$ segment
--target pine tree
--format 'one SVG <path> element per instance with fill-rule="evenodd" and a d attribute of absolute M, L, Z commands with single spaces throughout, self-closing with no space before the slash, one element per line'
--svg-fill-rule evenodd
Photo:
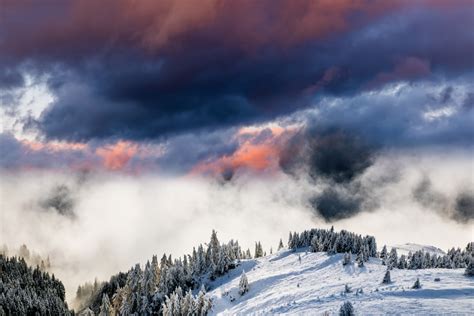
<path fill-rule="evenodd" d="M 216 265 L 217 261 L 219 252 L 220 244 L 218 238 L 217 239 L 217 234 L 215 230 L 212 230 L 211 239 L 209 244 L 209 248 L 211 252 L 211 259 Z"/>
<path fill-rule="evenodd" d="M 156 284 L 154 267 L 152 269 L 152 264 L 148 261 L 147 260 L 143 274 L 143 278 L 141 281 L 142 288 L 141 291 L 143 295 L 150 295 L 154 293 Z"/>
<path fill-rule="evenodd" d="M 173 316 L 172 313 L 172 304 L 171 299 L 167 296 L 166 295 L 165 300 L 162 305 L 162 312 L 163 316 Z"/>
<path fill-rule="evenodd" d="M 181 315 L 193 315 L 194 309 L 194 301 L 193 296 L 191 290 L 188 290 L 183 300 L 181 307 Z"/>
<path fill-rule="evenodd" d="M 397 266 L 398 258 L 397 252 L 395 248 L 392 248 L 388 256 L 387 263 L 389 269 L 393 269 L 392 268 Z"/>
<path fill-rule="evenodd" d="M 351 287 L 347 284 L 345 284 L 344 292 L 347 293 L 351 293 L 352 291 Z"/>
<path fill-rule="evenodd" d="M 318 252 L 319 250 L 319 241 L 317 237 L 315 236 L 311 239 L 311 243 L 310 247 L 312 252 Z"/>
<path fill-rule="evenodd" d="M 251 249 L 247 249 L 246 254 L 246 258 L 248 259 L 252 259 L 252 256 L 250 250 Z"/>
<path fill-rule="evenodd" d="M 113 312 L 111 304 L 109 298 L 107 294 L 103 294 L 102 303 L 100 309 L 99 316 L 111 316 Z"/>
<path fill-rule="evenodd" d="M 278 247 L 278 251 L 284 248 L 284 247 L 281 237 L 279 243 Z"/>
<path fill-rule="evenodd" d="M 397 267 L 399 268 L 397 269 L 406 269 L 407 267 L 406 257 L 405 255 L 401 255 L 399 259 Z"/>
<path fill-rule="evenodd" d="M 239 294 L 242 295 L 243 295 L 248 292 L 250 288 L 249 285 L 247 277 L 244 271 L 243 271 L 240 279 L 239 286 Z"/>
<path fill-rule="evenodd" d="M 330 255 L 333 255 L 337 253 L 337 251 L 336 244 L 333 244 L 328 251 L 329 256 Z"/>
<path fill-rule="evenodd" d="M 263 256 L 264 255 L 262 246 L 260 242 L 256 242 L 255 245 L 255 254 L 254 258 L 258 258 Z"/>
<path fill-rule="evenodd" d="M 207 311 L 210 309 L 210 303 L 208 299 L 206 297 L 206 292 L 204 288 L 204 286 L 202 286 L 201 289 L 198 294 L 197 300 L 195 306 L 195 310 L 197 315 L 206 315 Z"/>
<path fill-rule="evenodd" d="M 352 305 L 349 301 L 346 301 L 341 307 L 339 313 L 340 316 L 354 316 L 355 314 L 354 309 Z"/>
<path fill-rule="evenodd" d="M 359 268 L 365 267 L 364 266 L 364 259 L 363 261 L 364 256 L 362 250 L 358 253 L 358 254 L 356 258 L 356 262 L 357 262 Z"/>
<path fill-rule="evenodd" d="M 412 289 L 419 289 L 421 288 L 421 284 L 419 280 L 419 278 L 417 278 L 417 279 L 412 287 Z"/>
<path fill-rule="evenodd" d="M 382 264 L 386 265 L 386 260 L 385 260 L 387 257 L 387 249 L 386 245 L 384 245 L 381 252 L 380 253 L 380 257 L 382 260 Z"/>
<path fill-rule="evenodd" d="M 171 297 L 172 301 L 172 314 L 175 315 L 180 315 L 181 311 L 181 305 L 182 295 L 182 291 L 180 287 L 178 287 L 176 291 L 173 293 Z"/>
<path fill-rule="evenodd" d="M 474 275 L 474 257 L 472 256 L 470 256 L 468 265 L 467 266 L 465 270 L 465 275 L 471 277 L 473 277 Z"/>
<path fill-rule="evenodd" d="M 346 252 L 343 257 L 343 258 L 342 262 L 343 266 L 350 265 L 351 263 L 351 254 L 347 252 Z"/>
<path fill-rule="evenodd" d="M 290 249 L 294 249 L 294 243 L 293 234 L 290 230 L 289 234 L 288 241 L 287 245 L 288 243 L 288 248 Z"/>
<path fill-rule="evenodd" d="M 383 284 L 387 284 L 391 283 L 390 271 L 388 268 L 385 274 L 382 282 Z"/>
<path fill-rule="evenodd" d="M 219 248 L 219 252 L 217 261 L 215 267 L 216 271 L 214 272 L 218 275 L 221 275 L 225 273 L 227 271 L 228 267 L 228 260 L 229 262 L 227 255 L 225 251 L 225 247 L 223 246 Z"/>

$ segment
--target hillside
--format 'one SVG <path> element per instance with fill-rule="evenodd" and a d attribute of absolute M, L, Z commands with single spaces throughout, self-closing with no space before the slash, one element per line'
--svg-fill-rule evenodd
<path fill-rule="evenodd" d="M 362 269 L 355 264 L 342 266 L 342 253 L 330 256 L 323 252 L 314 253 L 303 250 L 297 251 L 283 250 L 275 254 L 257 259 L 245 260 L 235 269 L 211 283 L 209 293 L 213 301 L 212 315 L 259 314 L 309 314 L 329 312 L 331 315 L 337 312 L 344 301 L 351 301 L 357 314 L 470 314 L 474 308 L 474 278 L 469 278 L 463 275 L 465 269 L 441 269 L 405 270 L 393 269 L 391 273 L 392 284 L 381 284 L 386 268 L 379 259 L 371 258 Z M 242 296 L 238 294 L 239 277 L 244 269 L 250 284 L 250 291 Z M 421 290 L 410 289 L 418 277 L 422 285 Z M 347 283 L 352 289 L 351 293 L 343 293 Z M 362 289 L 363 293 L 356 293 L 358 289 Z M 433 280 L 439 278 L 438 282 Z"/>

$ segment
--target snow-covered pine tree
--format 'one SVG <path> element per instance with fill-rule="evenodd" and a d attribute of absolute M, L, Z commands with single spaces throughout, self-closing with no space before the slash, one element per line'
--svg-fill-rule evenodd
<path fill-rule="evenodd" d="M 352 305 L 349 301 L 347 301 L 343 303 L 344 304 L 340 307 L 339 314 L 341 316 L 354 316 L 355 314 L 354 309 Z"/>
<path fill-rule="evenodd" d="M 247 249 L 246 254 L 246 258 L 248 259 L 252 259 L 252 256 L 250 250 L 251 249 Z"/>
<path fill-rule="evenodd" d="M 472 256 L 470 256 L 469 262 L 465 270 L 465 275 L 470 277 L 474 277 L 474 257 Z"/>
<path fill-rule="evenodd" d="M 390 271 L 388 268 L 387 270 L 382 281 L 382 284 L 387 284 L 391 283 L 391 280 Z"/>
<path fill-rule="evenodd" d="M 395 248 L 392 248 L 388 256 L 387 263 L 388 268 L 391 269 L 397 266 L 398 259 L 398 255 L 397 252 Z"/>
<path fill-rule="evenodd" d="M 180 315 L 181 311 L 182 294 L 182 290 L 181 287 L 178 287 L 174 293 L 172 294 L 171 299 L 173 303 L 172 306 L 172 315 Z"/>
<path fill-rule="evenodd" d="M 228 269 L 228 267 L 230 260 L 226 251 L 226 249 L 225 245 L 224 245 L 219 248 L 219 253 L 217 261 L 215 267 L 216 270 L 213 272 L 217 275 L 221 275 L 225 273 Z"/>
<path fill-rule="evenodd" d="M 343 266 L 350 265 L 351 263 L 351 254 L 348 252 L 346 252 L 343 257 L 343 258 L 342 262 Z"/>
<path fill-rule="evenodd" d="M 254 258 L 258 258 L 263 256 L 264 255 L 262 246 L 260 242 L 256 242 L 255 245 L 255 254 Z"/>
<path fill-rule="evenodd" d="M 429 253 L 427 251 L 422 258 L 422 267 L 420 268 L 424 269 L 431 268 L 431 258 Z"/>
<path fill-rule="evenodd" d="M 144 269 L 143 276 L 143 280 L 142 278 L 141 283 L 142 288 L 141 290 L 142 294 L 147 296 L 152 294 L 155 290 L 156 283 L 155 276 L 155 272 L 152 267 L 151 263 L 148 260 L 147 262 Z"/>
<path fill-rule="evenodd" d="M 412 289 L 419 289 L 421 288 L 421 284 L 419 278 L 417 278 L 417 279 L 412 287 Z"/>
<path fill-rule="evenodd" d="M 319 241 L 318 237 L 314 236 L 311 240 L 310 248 L 312 252 L 318 252 L 319 250 Z"/>
<path fill-rule="evenodd" d="M 248 292 L 250 288 L 249 285 L 247 277 L 245 273 L 245 271 L 243 271 L 241 275 L 240 281 L 239 284 L 239 294 L 242 295 L 243 295 Z"/>
<path fill-rule="evenodd" d="M 284 248 L 284 247 L 281 237 L 279 243 L 278 247 L 278 251 Z"/>
<path fill-rule="evenodd" d="M 352 291 L 351 287 L 347 284 L 345 284 L 344 293 L 351 293 Z"/>
<path fill-rule="evenodd" d="M 330 248 L 329 250 L 328 248 L 328 255 L 333 255 L 337 253 L 337 251 L 336 244 L 333 244 Z"/>
<path fill-rule="evenodd" d="M 219 241 L 217 237 L 217 234 L 215 230 L 212 230 L 211 237 L 209 245 L 209 247 L 211 254 L 211 259 L 216 265 L 218 258 L 220 245 Z"/>
<path fill-rule="evenodd" d="M 211 304 L 209 300 L 206 296 L 206 292 L 204 286 L 205 285 L 203 285 L 200 290 L 197 297 L 195 305 L 195 309 L 196 315 L 206 315 L 208 310 L 211 308 Z"/>
<path fill-rule="evenodd" d="M 365 267 L 364 266 L 364 255 L 362 251 L 362 249 L 358 254 L 356 258 L 356 262 L 357 262 L 359 268 Z"/>
<path fill-rule="evenodd" d="M 405 255 L 401 255 L 398 262 L 397 268 L 400 269 L 406 269 L 407 267 L 406 257 Z"/>
<path fill-rule="evenodd" d="M 382 260 L 382 264 L 386 264 L 387 253 L 387 249 L 386 245 L 384 245 L 380 253 L 380 257 Z"/>
<path fill-rule="evenodd" d="M 188 290 L 188 291 L 183 299 L 183 301 L 181 305 L 181 315 L 194 315 L 195 309 L 195 305 L 193 296 L 191 290 Z"/>
<path fill-rule="evenodd" d="M 99 313 L 99 316 L 109 316 L 113 315 L 113 309 L 108 296 L 107 294 L 103 294 L 102 302 Z"/>
<path fill-rule="evenodd" d="M 172 302 L 171 298 L 167 296 L 166 295 L 165 300 L 162 305 L 162 315 L 165 316 L 173 316 L 172 313 L 173 309 Z"/>
<path fill-rule="evenodd" d="M 287 245 L 288 243 L 288 247 L 289 249 L 293 249 L 295 248 L 294 245 L 293 233 L 290 230 L 289 234 L 288 241 Z"/>

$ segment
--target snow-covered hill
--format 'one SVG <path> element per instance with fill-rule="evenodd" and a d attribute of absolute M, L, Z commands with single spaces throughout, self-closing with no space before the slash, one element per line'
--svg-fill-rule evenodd
<path fill-rule="evenodd" d="M 419 315 L 438 314 L 448 314 L 471 315 L 474 308 L 474 278 L 469 278 L 463 275 L 464 269 L 391 270 L 392 284 L 381 284 L 386 268 L 379 259 L 372 259 L 362 268 L 358 268 L 356 264 L 347 266 L 341 264 L 342 254 L 329 256 L 325 253 L 314 253 L 303 251 L 296 252 L 285 250 L 272 255 L 257 259 L 243 261 L 240 266 L 212 282 L 209 294 L 213 300 L 212 315 L 277 314 L 321 314 L 325 312 L 332 314 L 338 313 L 340 307 L 344 301 L 351 301 L 358 315 L 401 314 L 415 314 Z M 242 296 L 238 294 L 239 277 L 244 269 L 250 284 L 250 291 Z M 422 288 L 417 290 L 410 289 L 417 278 L 421 280 Z M 346 283 L 353 289 L 351 293 L 344 293 Z M 363 293 L 356 293 L 358 289 L 362 289 Z M 437 277 L 441 281 L 434 281 Z"/>
<path fill-rule="evenodd" d="M 397 249 L 398 256 L 402 254 L 406 255 L 410 252 L 423 251 L 424 253 L 428 253 L 432 255 L 442 256 L 446 254 L 444 251 L 439 248 L 432 246 L 423 245 L 411 243 L 407 243 L 399 245 L 389 246 L 387 248 L 390 252 L 390 249 L 395 248 Z"/>

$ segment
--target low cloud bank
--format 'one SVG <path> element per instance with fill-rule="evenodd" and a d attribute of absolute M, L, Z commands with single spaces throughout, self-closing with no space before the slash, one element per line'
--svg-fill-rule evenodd
<path fill-rule="evenodd" d="M 50 255 L 53 272 L 65 282 L 69 299 L 74 296 L 77 285 L 93 278 L 106 279 L 113 273 L 127 269 L 136 262 L 143 262 L 154 254 L 170 253 L 179 256 L 190 251 L 194 245 L 207 241 L 211 229 L 215 228 L 221 240 L 238 239 L 244 247 L 253 249 L 254 242 L 259 239 L 267 251 L 275 249 L 281 236 L 285 241 L 289 230 L 297 231 L 313 227 L 331 227 L 375 235 L 380 244 L 396 244 L 407 242 L 431 244 L 444 249 L 453 246 L 463 246 L 472 239 L 473 202 L 472 163 L 469 150 L 443 154 L 435 150 L 422 154 L 403 153 L 391 151 L 380 152 L 369 166 L 357 173 L 350 182 L 334 180 L 326 176 L 310 176 L 302 172 L 298 177 L 282 172 L 258 176 L 238 171 L 229 182 L 218 181 L 210 177 L 187 176 L 181 177 L 166 177 L 158 174 L 138 176 L 103 173 L 97 175 L 48 171 L 26 172 L 2 172 L 0 182 L 2 206 L 1 211 L 0 242 L 14 248 L 24 243 L 43 256 Z M 327 212 L 350 209 L 354 203 L 358 208 L 348 216 L 327 216 Z M 319 209 L 323 204 L 330 208 Z"/>

